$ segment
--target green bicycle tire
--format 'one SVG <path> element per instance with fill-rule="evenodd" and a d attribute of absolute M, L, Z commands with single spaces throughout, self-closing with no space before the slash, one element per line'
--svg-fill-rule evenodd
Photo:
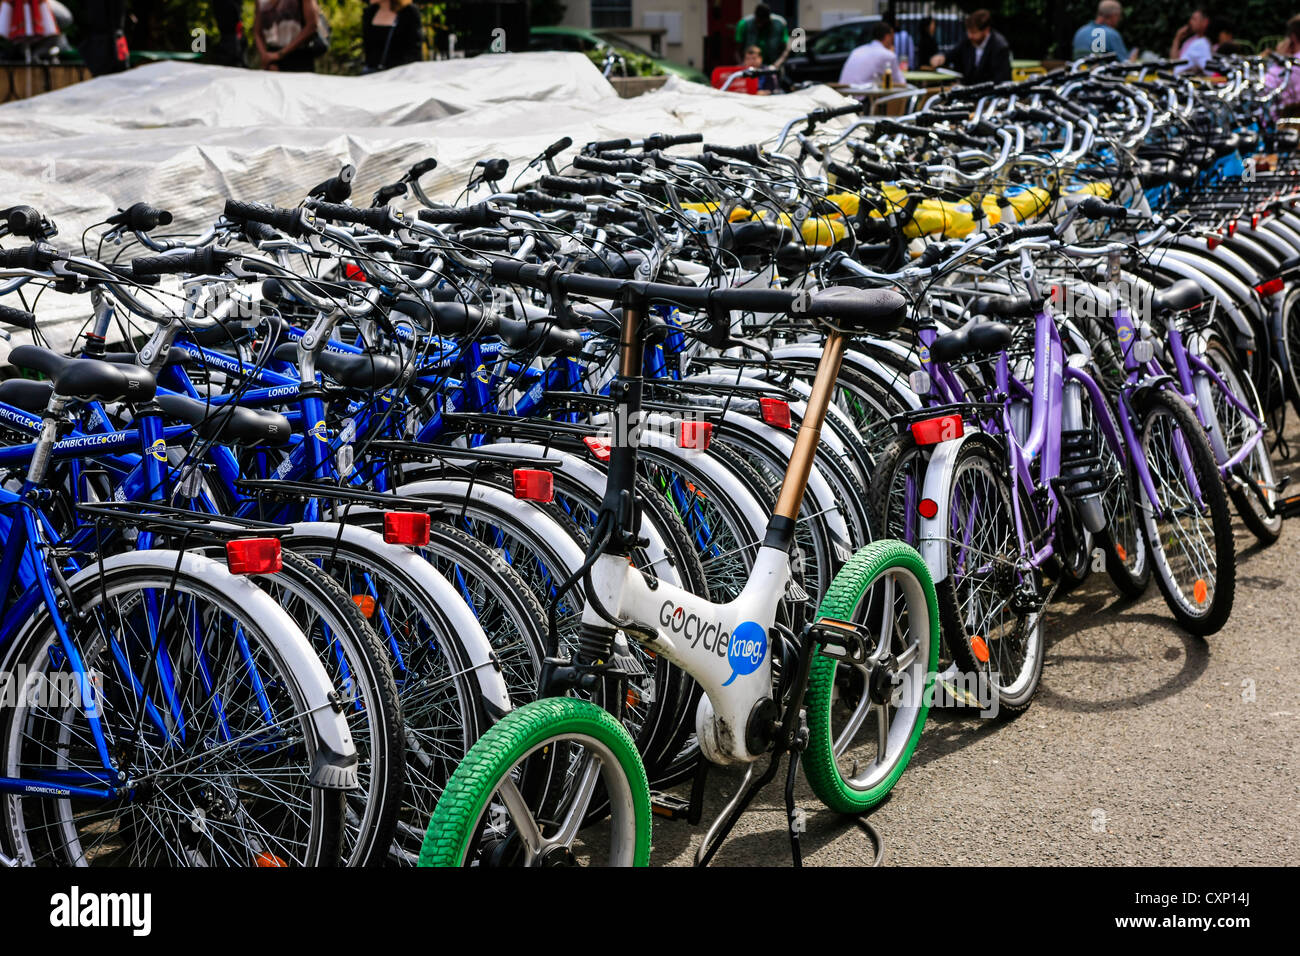
<path fill-rule="evenodd" d="M 838 662 L 819 653 L 813 664 L 806 699 L 809 742 L 803 758 L 806 777 L 815 794 L 829 808 L 845 814 L 860 814 L 875 807 L 885 798 L 906 769 L 924 728 L 933 696 L 934 666 L 939 656 L 940 634 L 937 598 L 931 575 L 921 555 L 914 549 L 899 541 L 881 540 L 858 550 L 833 581 L 819 609 L 818 618 L 850 619 L 863 596 L 881 575 L 895 569 L 907 570 L 919 581 L 924 592 L 929 622 L 930 664 L 915 724 L 896 764 L 883 780 L 865 790 L 853 786 L 841 773 L 834 751 L 834 734 L 831 717 L 835 676 Z"/>

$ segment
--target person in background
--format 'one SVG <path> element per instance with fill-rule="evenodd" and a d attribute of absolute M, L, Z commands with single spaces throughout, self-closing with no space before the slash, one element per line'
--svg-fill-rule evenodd
<path fill-rule="evenodd" d="M 423 29 L 419 11 L 410 0 L 371 0 L 363 15 L 364 72 L 368 73 L 423 60 Z"/>
<path fill-rule="evenodd" d="M 879 85 L 886 74 L 890 75 L 894 86 L 904 86 L 906 81 L 894 50 L 895 32 L 887 21 L 881 20 L 874 25 L 872 41 L 856 48 L 851 52 L 842 69 L 839 79 L 840 84 L 856 86 L 870 86 Z"/>
<path fill-rule="evenodd" d="M 987 9 L 978 9 L 968 15 L 965 22 L 966 37 L 949 51 L 936 54 L 930 61 L 930 66 L 936 68 L 948 64 L 950 68 L 959 72 L 966 84 L 975 84 L 988 81 L 1007 82 L 1011 80 L 1011 51 L 1005 37 L 991 27 L 992 16 Z"/>
<path fill-rule="evenodd" d="M 211 9 L 218 28 L 219 39 L 212 56 L 213 62 L 227 66 L 243 66 L 246 45 L 242 20 L 242 0 L 212 0 Z"/>
<path fill-rule="evenodd" d="M 1095 21 L 1079 28 L 1073 38 L 1073 55 L 1077 59 L 1099 54 L 1114 53 L 1120 61 L 1130 59 L 1130 54 L 1118 28 L 1123 15 L 1122 5 L 1116 0 L 1102 0 L 1098 5 Z"/>
<path fill-rule="evenodd" d="M 129 51 L 124 31 L 126 0 L 89 0 L 83 5 L 79 24 L 82 29 L 79 51 L 86 65 L 94 76 L 123 71 L 129 67 Z"/>
<path fill-rule="evenodd" d="M 1204 72 L 1208 61 L 1212 54 L 1211 44 L 1206 35 L 1210 25 L 1209 17 L 1203 8 L 1197 7 L 1192 12 L 1187 23 L 1178 30 L 1170 49 L 1170 59 L 1188 61 L 1184 64 L 1175 68 L 1174 72 L 1179 73 L 1191 71 Z"/>
<path fill-rule="evenodd" d="M 314 56 L 310 48 L 313 37 L 317 36 L 319 11 L 315 0 L 257 0 L 254 22 L 254 36 L 263 69 L 284 72 L 314 72 Z"/>
<path fill-rule="evenodd" d="M 1274 104 L 1280 117 L 1294 117 L 1300 114 L 1300 63 L 1296 63 L 1292 67 L 1287 85 L 1278 96 Z M 1300 15 L 1295 15 L 1286 24 L 1287 35 L 1275 49 L 1278 54 L 1295 59 L 1300 59 Z M 1271 89 L 1283 84 L 1284 68 L 1275 64 L 1269 68 L 1264 81 Z"/>
<path fill-rule="evenodd" d="M 909 61 L 912 69 L 921 69 L 939 52 L 937 40 L 937 19 L 932 16 L 927 16 L 919 21 L 918 34 L 915 40 L 916 50 L 915 60 Z"/>
<path fill-rule="evenodd" d="M 757 95 L 771 95 L 777 88 L 776 75 L 768 71 L 756 77 L 753 92 Z M 755 69 L 764 66 L 762 48 L 756 45 L 750 45 L 744 52 L 743 66 L 747 69 Z"/>
<path fill-rule="evenodd" d="M 1232 22 L 1224 18 L 1218 18 L 1212 25 L 1209 35 L 1212 39 L 1212 51 L 1216 54 L 1222 53 L 1226 55 L 1235 52 L 1237 48 L 1234 33 L 1235 28 Z"/>
<path fill-rule="evenodd" d="M 762 52 L 764 61 L 779 69 L 788 57 L 790 37 L 787 21 L 782 16 L 772 14 L 769 5 L 759 1 L 752 16 L 741 19 L 737 24 L 735 38 L 742 63 L 745 51 L 751 46 L 758 46 Z"/>
<path fill-rule="evenodd" d="M 905 71 L 912 68 L 918 61 L 914 42 L 910 33 L 906 30 L 899 30 L 896 18 L 890 17 L 885 20 L 894 31 L 894 51 L 897 57 L 900 68 Z"/>

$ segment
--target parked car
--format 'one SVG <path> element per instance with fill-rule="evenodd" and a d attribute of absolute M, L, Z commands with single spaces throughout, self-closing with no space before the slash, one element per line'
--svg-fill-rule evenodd
<path fill-rule="evenodd" d="M 708 84 L 708 77 L 701 71 L 666 60 L 650 51 L 610 32 L 576 27 L 560 26 L 538 26 L 530 28 L 530 51 L 565 51 L 585 53 L 601 66 L 606 55 L 611 50 L 623 57 L 627 65 L 628 75 L 675 75 L 689 81 Z"/>
<path fill-rule="evenodd" d="M 786 75 L 791 83 L 813 82 L 826 83 L 838 81 L 843 66 L 852 50 L 871 41 L 873 27 L 882 19 L 876 15 L 843 21 L 817 34 L 809 40 L 806 54 L 792 55 L 787 59 L 785 66 Z"/>

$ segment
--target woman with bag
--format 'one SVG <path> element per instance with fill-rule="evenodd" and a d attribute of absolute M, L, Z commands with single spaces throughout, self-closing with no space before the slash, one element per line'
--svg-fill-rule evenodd
<path fill-rule="evenodd" d="M 423 33 L 419 10 L 412 5 L 412 0 L 371 0 L 363 13 L 364 74 L 423 60 Z"/>
<path fill-rule="evenodd" d="M 328 49 L 321 30 L 323 19 L 316 0 L 258 0 L 254 20 L 254 36 L 263 69 L 285 72 L 314 72 L 314 60 Z"/>

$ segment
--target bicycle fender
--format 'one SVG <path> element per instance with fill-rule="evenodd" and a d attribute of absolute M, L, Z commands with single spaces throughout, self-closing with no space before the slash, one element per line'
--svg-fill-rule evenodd
<path fill-rule="evenodd" d="M 959 438 L 944 442 L 934 446 L 925 474 L 923 497 L 939 503 L 939 510 L 933 518 L 921 518 L 919 549 L 936 583 L 945 580 L 949 573 L 948 520 L 945 506 L 950 497 L 954 469 L 958 453 L 965 442 L 973 435 L 982 433 L 968 430 Z"/>

